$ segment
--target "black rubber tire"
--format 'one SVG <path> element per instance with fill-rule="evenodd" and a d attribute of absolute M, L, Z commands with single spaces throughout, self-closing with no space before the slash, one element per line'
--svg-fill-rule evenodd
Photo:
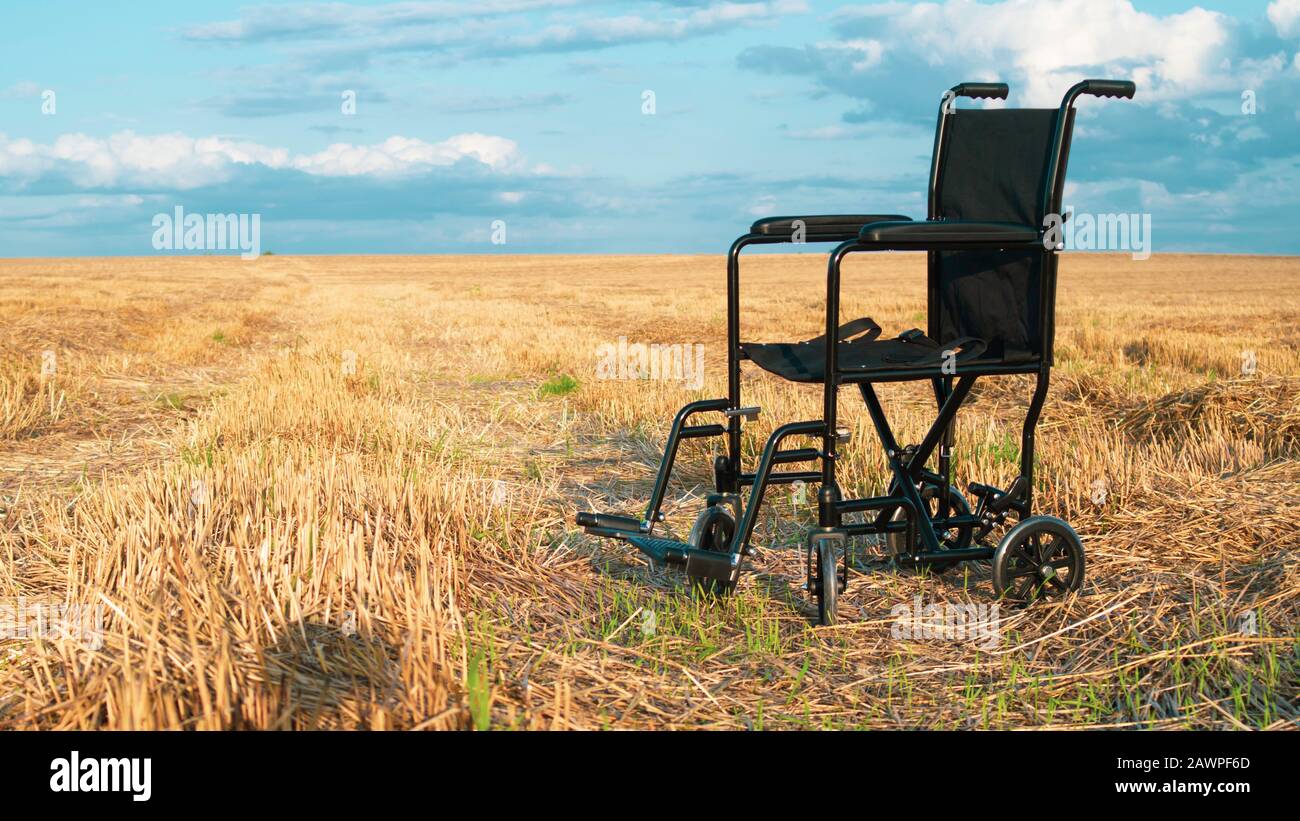
<path fill-rule="evenodd" d="M 742 503 L 739 494 L 720 494 L 716 504 L 714 506 L 726 505 L 730 511 L 734 521 L 739 521 L 743 511 Z"/>
<path fill-rule="evenodd" d="M 837 603 L 839 588 L 837 564 L 833 540 L 824 539 L 817 542 L 815 589 L 814 593 L 818 603 L 818 623 L 822 626 L 830 626 L 835 624 L 837 616 Z"/>
<path fill-rule="evenodd" d="M 1003 537 L 995 551 L 992 564 L 994 593 L 1001 599 L 1013 603 L 1026 605 L 1044 598 L 1062 596 L 1080 589 L 1084 581 L 1085 561 L 1083 545 L 1075 531 L 1064 520 L 1049 516 L 1034 516 L 1019 522 Z"/>
<path fill-rule="evenodd" d="M 905 549 L 906 533 L 886 533 L 884 542 L 887 554 L 892 558 L 920 550 L 920 535 L 910 551 Z M 956 549 L 969 548 L 973 542 L 974 532 L 973 527 L 956 528 L 956 533 L 942 541 L 945 549 Z M 953 485 L 949 491 L 950 507 L 960 515 L 968 515 L 972 512 L 966 499 Z M 956 564 L 956 562 L 945 562 L 928 564 L 929 572 L 936 574 L 943 572 Z M 937 497 L 938 492 L 936 487 L 928 485 L 921 491 L 923 501 L 929 503 Z M 890 517 L 890 521 L 906 520 L 906 510 L 899 506 Z M 919 570 L 922 566 L 900 565 Z M 933 512 L 938 512 L 936 504 Z"/>
<path fill-rule="evenodd" d="M 696 549 L 730 553 L 731 542 L 736 530 L 736 521 L 729 504 L 719 504 L 703 510 L 698 516 L 688 536 L 687 542 Z M 726 596 L 734 590 L 734 584 L 723 583 L 711 578 L 691 576 L 690 581 L 693 589 L 707 596 Z"/>

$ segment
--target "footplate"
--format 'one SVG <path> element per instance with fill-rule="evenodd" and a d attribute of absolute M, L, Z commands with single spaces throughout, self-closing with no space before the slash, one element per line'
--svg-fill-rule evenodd
<path fill-rule="evenodd" d="M 724 586 L 730 586 L 736 580 L 733 578 L 738 558 L 736 554 L 690 548 L 686 549 L 686 574 L 694 580 L 708 580 Z"/>
<path fill-rule="evenodd" d="M 633 536 L 626 537 L 626 541 L 631 543 L 653 560 L 660 563 L 685 564 L 687 551 L 691 549 L 687 544 L 671 540 L 648 536 Z"/>
<path fill-rule="evenodd" d="M 672 540 L 646 536 L 630 536 L 626 539 L 654 561 L 667 564 L 684 565 L 688 576 L 694 578 L 714 581 L 724 585 L 733 584 L 738 557 L 731 553 L 693 548 L 689 544 Z"/>

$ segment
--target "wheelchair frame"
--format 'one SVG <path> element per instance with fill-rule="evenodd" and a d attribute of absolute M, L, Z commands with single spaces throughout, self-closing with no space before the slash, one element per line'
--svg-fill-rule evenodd
<path fill-rule="evenodd" d="M 683 565 L 697 585 L 714 592 L 730 592 L 738 580 L 767 487 L 797 482 L 818 483 L 818 525 L 810 531 L 807 549 L 808 587 L 819 601 L 821 624 L 835 622 L 835 597 L 848 581 L 848 551 L 842 549 L 848 535 L 903 533 L 908 548 L 894 557 L 897 565 L 910 568 L 945 567 L 961 561 L 994 561 L 1010 533 L 996 549 L 983 541 L 1014 512 L 1021 525 L 1043 519 L 1057 533 L 1062 526 L 1078 547 L 1078 577 L 1082 576 L 1082 546 L 1066 524 L 1052 517 L 1032 518 L 1035 432 L 1050 383 L 1059 246 L 1046 244 L 1042 228 L 1035 226 L 1037 236 L 1014 242 L 970 238 L 896 242 L 863 238 L 869 223 L 860 230 L 814 233 L 804 241 L 838 243 L 828 258 L 822 419 L 781 424 L 769 437 L 753 472 L 744 472 L 741 457 L 742 420 L 755 418 L 760 409 L 741 406 L 740 362 L 747 357 L 740 343 L 740 253 L 746 246 L 792 242 L 794 234 L 747 233 L 734 241 L 727 255 L 727 299 L 728 397 L 694 401 L 682 407 L 673 420 L 645 514 L 642 518 L 580 511 L 575 521 L 590 534 L 630 542 L 656 563 Z M 918 376 L 915 370 L 902 368 L 858 374 L 839 367 L 840 271 L 844 259 L 853 252 L 924 249 L 928 258 L 928 337 L 940 339 L 939 251 L 1006 250 L 1042 254 L 1038 318 L 1043 347 L 1037 361 L 1024 364 L 967 364 L 941 376 Z M 1033 373 L 1036 383 L 1022 429 L 1019 475 L 1007 489 L 972 482 L 967 489 L 980 500 L 974 512 L 956 512 L 951 504 L 953 420 L 979 377 Z M 714 459 L 715 493 L 709 497 L 701 522 L 713 507 L 730 506 L 735 527 L 711 545 L 678 542 L 654 536 L 672 469 L 682 440 L 725 436 L 726 453 Z M 885 495 L 845 500 L 835 476 L 840 447 L 849 437 L 837 424 L 838 389 L 856 383 L 886 455 L 893 481 Z M 1047 214 L 1059 214 L 1075 103 L 1080 95 L 1132 98 L 1136 87 L 1128 81 L 1086 80 L 1068 90 L 1057 111 L 1041 204 Z M 920 381 L 931 381 L 938 416 L 918 445 L 899 446 L 872 384 L 878 382 Z M 1005 99 L 1009 89 L 1001 83 L 962 83 L 945 92 L 940 105 L 929 182 L 927 223 L 942 222 L 937 199 L 954 104 L 959 97 Z M 945 547 L 939 533 L 965 529 L 975 546 Z M 722 412 L 727 423 L 687 424 L 697 414 Z M 820 447 L 782 448 L 787 439 L 820 439 Z M 819 461 L 820 470 L 778 469 L 784 465 Z M 931 517 L 924 495 L 932 487 L 938 511 Z M 864 521 L 844 524 L 845 514 L 874 514 Z M 937 449 L 937 471 L 926 469 Z M 741 504 L 740 491 L 750 487 L 747 503 Z M 1049 560 L 1041 569 L 1052 578 Z M 904 519 L 890 516 L 901 508 Z"/>

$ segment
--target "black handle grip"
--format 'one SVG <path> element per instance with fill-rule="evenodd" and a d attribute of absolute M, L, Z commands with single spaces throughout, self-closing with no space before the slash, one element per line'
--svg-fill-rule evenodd
<path fill-rule="evenodd" d="M 995 99 L 1006 99 L 1010 89 L 1006 83 L 979 83 L 962 83 L 951 89 L 956 96 L 978 99 L 988 98 Z"/>
<path fill-rule="evenodd" d="M 1101 97 L 1132 99 L 1136 91 L 1135 82 L 1114 80 L 1091 79 L 1084 81 L 1083 93 Z"/>

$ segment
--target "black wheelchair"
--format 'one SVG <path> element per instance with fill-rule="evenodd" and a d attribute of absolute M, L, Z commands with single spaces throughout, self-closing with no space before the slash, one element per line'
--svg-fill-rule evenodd
<path fill-rule="evenodd" d="M 958 98 L 1006 99 L 1009 88 L 1001 83 L 963 83 L 946 92 L 941 101 L 929 179 L 928 218 L 918 222 L 899 215 L 844 215 L 765 218 L 732 244 L 728 257 L 728 396 L 688 403 L 674 418 L 644 517 L 579 511 L 575 521 L 589 533 L 631 543 L 656 563 L 682 565 L 696 588 L 711 594 L 728 594 L 739 581 L 765 491 L 773 484 L 818 483 L 818 524 L 809 531 L 806 547 L 806 576 L 822 625 L 835 623 L 837 598 L 848 582 L 847 537 L 880 533 L 895 566 L 939 572 L 963 561 L 991 561 L 994 592 L 1005 601 L 1025 603 L 1078 590 L 1084 579 L 1084 549 L 1075 531 L 1059 517 L 1032 515 L 1035 429 L 1047 394 L 1052 360 L 1059 243 L 1047 226 L 1058 223 L 1077 98 L 1083 95 L 1132 99 L 1136 86 L 1128 81 L 1086 80 L 1069 89 L 1058 109 L 956 108 Z M 740 339 L 739 255 L 747 245 L 793 242 L 836 242 L 828 263 L 825 334 L 795 343 L 749 343 Z M 1037 378 L 1022 431 L 1019 475 L 1006 489 L 975 482 L 967 487 L 975 509 L 952 482 L 953 421 L 978 378 L 1031 373 Z M 928 328 L 881 340 L 881 328 L 867 317 L 840 324 L 840 267 L 850 253 L 887 250 L 927 252 Z M 741 405 L 740 366 L 745 359 L 785 379 L 824 385 L 823 418 L 783 424 L 771 434 L 752 473 L 741 462 L 742 421 L 755 419 L 760 409 Z M 680 442 L 703 437 L 725 437 L 727 451 L 713 463 L 715 489 L 684 542 L 657 537 L 654 531 Z M 856 384 L 877 431 L 893 477 L 885 496 L 843 499 L 835 468 L 849 432 L 837 425 L 838 388 Z M 921 442 L 903 446 L 896 440 L 876 393 L 876 383 L 930 380 L 938 414 Z M 987 538 L 1014 514 L 1016 521 L 994 547 Z M 721 414 L 719 421 L 697 423 L 702 414 Z M 817 462 L 816 470 L 785 467 Z"/>

